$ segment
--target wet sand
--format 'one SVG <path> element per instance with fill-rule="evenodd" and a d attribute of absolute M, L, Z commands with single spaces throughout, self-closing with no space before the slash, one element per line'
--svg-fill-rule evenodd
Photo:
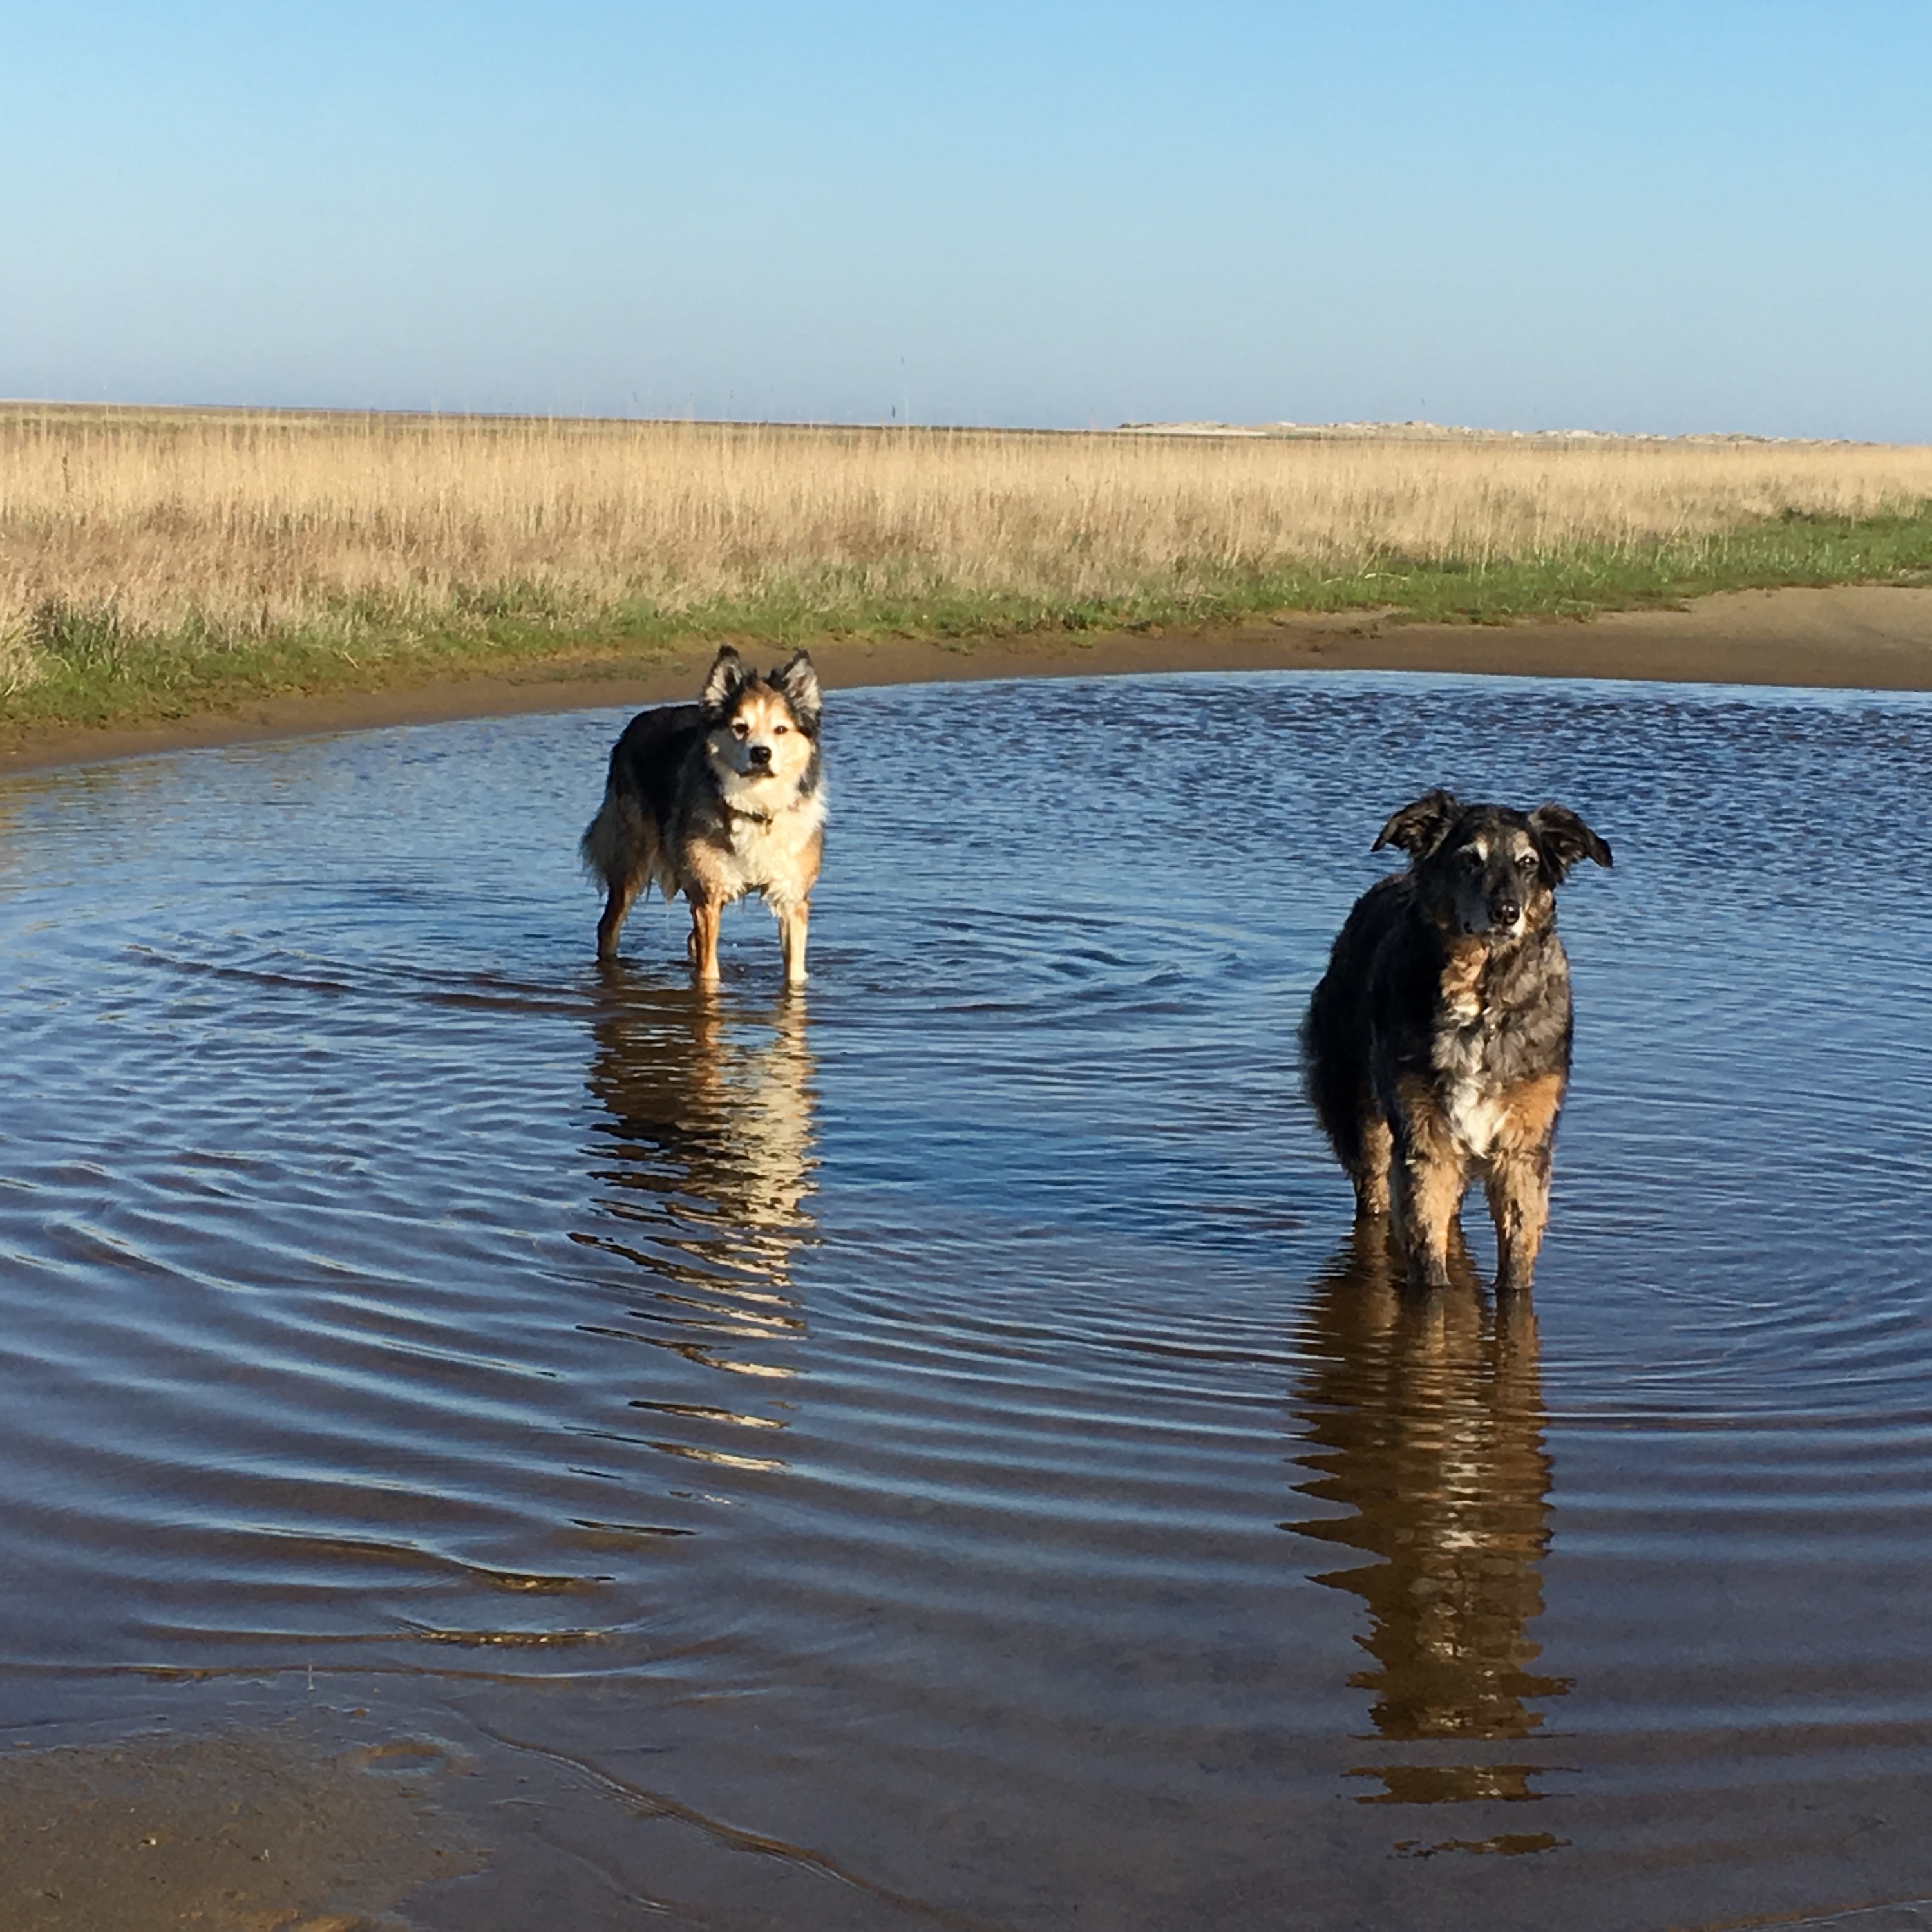
<path fill-rule="evenodd" d="M 268 1730 L 226 1731 L 185 1738 L 154 1733 L 105 1744 L 69 1745 L 0 1759 L 0 1920 L 10 1932 L 153 1932 L 192 1924 L 218 1932 L 369 1932 L 401 1924 L 388 1909 L 426 1882 L 474 1871 L 480 1862 L 455 1828 L 430 1804 L 427 1785 L 448 1766 L 436 1746 L 412 1738 L 345 1750 L 336 1739 L 326 1748 L 280 1724 Z"/>
<path fill-rule="evenodd" d="M 1932 587 L 1838 586 L 1723 593 L 1681 609 L 1611 614 L 1587 621 L 1541 620 L 1501 626 L 1410 623 L 1391 614 L 1292 616 L 1244 626 L 1024 636 L 946 642 L 913 639 L 824 641 L 812 652 L 828 687 L 1197 670 L 1382 670 L 1883 690 L 1932 690 Z M 646 660 L 561 662 L 506 674 L 431 682 L 370 692 L 281 696 L 193 718 L 123 728 L 68 728 L 0 734 L 0 775 L 174 750 L 389 725 L 660 702 L 688 698 L 710 649 L 692 645 Z"/>

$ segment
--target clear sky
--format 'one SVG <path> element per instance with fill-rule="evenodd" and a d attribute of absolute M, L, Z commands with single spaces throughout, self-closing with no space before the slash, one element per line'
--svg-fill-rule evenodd
<path fill-rule="evenodd" d="M 1324 4 L 686 4 L 329 0 L 143 5 L 0 0 L 0 394 L 76 399 L 1072 425 L 1135 420 L 1411 418 L 1500 427 L 1747 431 L 1932 442 L 1932 6 L 1925 0 L 1507 4 L 1336 0 Z"/>

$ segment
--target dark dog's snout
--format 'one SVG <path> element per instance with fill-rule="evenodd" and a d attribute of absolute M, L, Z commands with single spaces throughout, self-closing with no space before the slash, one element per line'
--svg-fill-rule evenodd
<path fill-rule="evenodd" d="M 1503 926 L 1513 926 L 1522 913 L 1521 902 L 1513 892 L 1505 892 L 1497 896 L 1491 902 L 1491 916 L 1496 924 Z"/>

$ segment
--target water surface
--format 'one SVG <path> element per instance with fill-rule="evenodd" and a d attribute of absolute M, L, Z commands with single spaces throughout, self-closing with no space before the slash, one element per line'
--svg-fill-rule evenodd
<path fill-rule="evenodd" d="M 80 1726 L 376 1712 L 458 1752 L 497 1864 L 412 1908 L 434 1927 L 761 1926 L 1692 1925 L 1932 1895 L 1922 1821 L 1932 1791 L 1932 1435 L 1926 700 L 1501 680 L 1258 674 L 842 694 L 830 707 L 835 822 L 805 998 L 783 998 L 770 919 L 731 914 L 718 998 L 684 985 L 680 917 L 640 909 L 616 969 L 591 962 L 596 901 L 573 864 L 616 712 L 442 725 L 171 757 L 0 785 L 0 1025 L 8 1046 L 0 1186 L 0 1720 L 34 1741 Z M 1297 1096 L 1294 1026 L 1388 812 L 1442 782 L 1474 796 L 1570 803 L 1615 844 L 1616 871 L 1579 868 L 1562 911 L 1579 992 L 1578 1060 L 1534 1308 L 1397 1294 Z"/>

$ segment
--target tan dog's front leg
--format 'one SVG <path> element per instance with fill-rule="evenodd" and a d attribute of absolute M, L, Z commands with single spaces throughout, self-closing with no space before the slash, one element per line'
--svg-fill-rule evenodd
<path fill-rule="evenodd" d="M 694 898 L 691 906 L 692 925 L 688 944 L 688 955 L 695 978 L 702 984 L 716 985 L 720 976 L 718 958 L 718 946 L 722 907 L 719 902 Z"/>
<path fill-rule="evenodd" d="M 806 952 L 810 910 L 808 900 L 785 905 L 780 914 L 781 940 L 786 985 L 794 988 L 806 982 Z"/>

